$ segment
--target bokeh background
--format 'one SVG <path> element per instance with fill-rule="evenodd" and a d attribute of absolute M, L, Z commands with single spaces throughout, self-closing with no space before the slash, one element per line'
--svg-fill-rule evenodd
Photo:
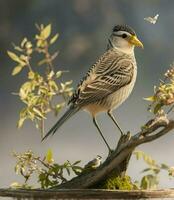
<path fill-rule="evenodd" d="M 14 167 L 15 161 L 12 156 L 12 151 L 22 152 L 31 149 L 38 155 L 44 155 L 49 148 L 53 150 L 56 161 L 61 162 L 68 160 L 72 161 L 81 159 L 83 164 L 94 158 L 98 154 L 105 159 L 107 155 L 107 150 L 95 128 L 92 123 L 90 116 L 82 111 L 78 113 L 65 124 L 53 138 L 50 138 L 45 142 L 41 144 L 40 135 L 31 122 L 26 122 L 24 126 L 21 130 L 17 130 L 16 125 L 19 111 L 22 105 L 17 96 L 12 95 L 12 92 L 18 91 L 19 87 L 24 81 L 24 74 L 18 75 L 12 78 L 11 74 L 14 64 L 8 57 L 6 53 L 7 49 L 12 49 L 12 42 L 18 44 L 24 36 L 31 38 L 36 32 L 35 23 L 44 24 L 52 23 L 53 28 L 55 32 L 59 32 L 60 37 L 56 46 L 60 53 L 56 62 L 57 69 L 63 69 L 71 71 L 65 75 L 65 80 L 73 79 L 73 85 L 75 86 L 88 69 L 105 50 L 108 38 L 114 25 L 119 24 L 127 24 L 131 26 L 135 29 L 137 34 L 144 44 L 144 50 L 136 49 L 136 56 L 138 64 L 138 76 L 135 88 L 131 96 L 120 108 L 115 111 L 115 115 L 120 124 L 125 131 L 129 130 L 134 134 L 140 129 L 141 125 L 152 116 L 147 110 L 148 103 L 143 100 L 143 97 L 147 97 L 153 93 L 153 87 L 158 81 L 174 59 L 174 1 L 168 0 L 119 0 L 73 0 L 69 1 L 65 0 L 12 0 L 1 0 L 0 3 L 0 114 L 0 187 L 8 186 L 12 182 L 21 180 L 14 172 Z M 174 134 L 168 134 L 168 135 L 155 141 L 155 142 L 143 145 L 139 148 L 152 156 L 156 160 L 170 165 L 174 165 Z M 101 124 L 104 133 L 111 146 L 114 147 L 119 137 L 119 133 L 115 128 L 112 122 L 103 114 L 98 119 Z M 139 172 L 146 166 L 142 161 L 137 162 L 133 156 L 127 173 L 136 181 L 143 175 Z M 160 184 L 161 187 L 174 187 L 174 180 L 169 180 L 166 173 L 162 173 Z M 149 23 L 144 21 L 144 17 L 157 15 L 155 14 L 159 13 L 159 19 L 155 25 Z M 49 116 L 46 127 L 47 131 L 54 124 L 56 118 Z"/>

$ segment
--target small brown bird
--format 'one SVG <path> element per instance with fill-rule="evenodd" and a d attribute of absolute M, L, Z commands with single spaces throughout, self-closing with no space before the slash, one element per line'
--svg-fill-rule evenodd
<path fill-rule="evenodd" d="M 97 61 L 89 70 L 86 75 L 81 81 L 69 102 L 69 109 L 65 113 L 58 121 L 50 130 L 45 136 L 42 140 L 46 139 L 50 134 L 54 134 L 61 125 L 68 119 L 80 110 L 88 111 L 91 115 L 94 123 L 110 152 L 111 150 L 100 129 L 97 123 L 96 118 L 97 114 L 102 112 L 106 112 L 118 128 L 123 135 L 123 132 L 119 126 L 112 113 L 112 111 L 125 101 L 131 93 L 134 86 L 137 74 L 137 67 L 135 58 L 134 53 L 134 46 L 143 47 L 143 45 L 138 39 L 134 30 L 126 25 L 118 25 L 113 28 L 112 33 L 108 41 L 108 45 L 107 50 Z"/>

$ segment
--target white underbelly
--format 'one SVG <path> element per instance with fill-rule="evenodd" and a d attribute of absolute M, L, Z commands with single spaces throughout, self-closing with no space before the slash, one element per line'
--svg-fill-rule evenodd
<path fill-rule="evenodd" d="M 96 103 L 98 104 L 90 104 L 86 106 L 83 107 L 83 109 L 89 112 L 92 116 L 96 116 L 98 114 L 102 112 L 106 112 L 110 110 L 113 110 L 123 103 L 128 97 L 132 91 L 134 84 L 133 82 L 132 84 L 128 85 L 123 88 L 122 88 L 114 93 L 110 95 L 104 100 L 104 104 Z"/>
<path fill-rule="evenodd" d="M 124 87 L 115 92 L 107 97 L 108 104 L 108 106 L 110 101 L 110 109 L 112 110 L 118 107 L 119 106 L 128 98 L 132 91 L 134 84 L 131 83 L 131 84 Z"/>
<path fill-rule="evenodd" d="M 83 107 L 83 109 L 87 110 L 89 112 L 94 116 L 99 113 L 101 112 L 105 112 L 111 110 L 113 110 L 119 106 L 128 98 L 132 91 L 135 84 L 137 74 L 137 70 L 135 66 L 135 69 L 133 77 L 131 83 L 121 88 L 115 92 L 109 95 L 104 99 L 100 101 L 93 104 L 89 104 L 89 105 Z"/>
<path fill-rule="evenodd" d="M 112 110 L 118 107 L 119 106 L 128 98 L 132 91 L 134 87 L 136 79 L 137 74 L 137 70 L 135 66 L 135 69 L 133 77 L 131 83 L 121 88 L 115 92 L 108 96 L 106 101 L 107 101 L 109 107 L 111 107 L 108 109 Z"/>

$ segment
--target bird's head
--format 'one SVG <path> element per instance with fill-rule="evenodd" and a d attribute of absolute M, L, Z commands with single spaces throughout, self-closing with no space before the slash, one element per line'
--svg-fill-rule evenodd
<path fill-rule="evenodd" d="M 143 46 L 142 42 L 138 39 L 134 30 L 130 27 L 126 25 L 116 25 L 113 29 L 112 33 L 109 39 L 109 48 L 113 47 L 116 48 L 120 49 L 122 51 L 127 53 L 131 53 L 134 49 L 135 46 L 143 48 Z"/>
<path fill-rule="evenodd" d="M 102 160 L 102 157 L 99 155 L 98 154 L 96 158 L 99 160 Z"/>

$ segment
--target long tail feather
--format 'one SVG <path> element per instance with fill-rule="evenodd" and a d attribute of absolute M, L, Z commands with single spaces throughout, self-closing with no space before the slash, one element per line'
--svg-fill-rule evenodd
<path fill-rule="evenodd" d="M 42 141 L 46 139 L 48 136 L 52 134 L 53 136 L 57 130 L 58 129 L 63 125 L 66 120 L 67 120 L 79 110 L 77 107 L 73 107 L 71 106 L 64 114 L 56 123 L 49 131 L 42 139 Z"/>

